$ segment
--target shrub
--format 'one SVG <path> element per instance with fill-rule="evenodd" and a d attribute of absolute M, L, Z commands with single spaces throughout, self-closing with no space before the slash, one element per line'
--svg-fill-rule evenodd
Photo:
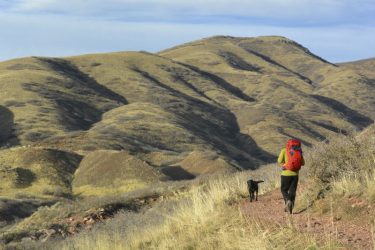
<path fill-rule="evenodd" d="M 339 136 L 332 139 L 328 142 L 322 142 L 315 145 L 306 158 L 309 165 L 310 176 L 319 180 L 324 183 L 329 183 L 343 176 L 352 175 L 359 175 L 366 174 L 374 168 L 375 160 L 375 139 L 372 137 L 363 138 L 359 139 L 360 138 L 350 135 L 352 136 Z"/>
<path fill-rule="evenodd" d="M 375 136 L 357 136 L 351 135 L 347 136 L 341 135 L 327 141 L 315 144 L 313 148 L 307 153 L 306 158 L 308 175 L 307 180 L 309 183 L 308 189 L 299 197 L 301 201 L 308 206 L 312 206 L 317 199 L 324 198 L 328 195 L 332 195 L 341 197 L 346 196 L 346 197 L 355 196 L 374 202 L 375 198 L 375 184 L 374 177 L 375 155 Z"/>

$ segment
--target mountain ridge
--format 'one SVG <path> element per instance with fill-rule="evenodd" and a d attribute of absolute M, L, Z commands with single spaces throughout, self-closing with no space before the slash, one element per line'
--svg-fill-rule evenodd
<path fill-rule="evenodd" d="M 0 144 L 6 148 L 0 151 L 0 156 L 10 154 L 6 147 L 27 146 L 25 150 L 39 148 L 58 150 L 78 155 L 84 159 L 100 151 L 104 161 L 95 167 L 106 169 L 111 162 L 121 170 L 121 161 L 132 163 L 126 168 L 132 178 L 130 190 L 150 182 L 194 177 L 219 171 L 233 171 L 256 168 L 265 163 L 274 161 L 279 149 L 289 137 L 299 138 L 306 146 L 310 146 L 335 134 L 364 129 L 373 123 L 375 118 L 375 81 L 371 71 L 371 59 L 365 63 L 369 69 L 363 70 L 354 63 L 333 64 L 312 53 L 305 47 L 285 37 L 273 36 L 246 38 L 216 36 L 186 43 L 157 53 L 143 52 L 114 52 L 59 58 L 31 57 L 0 62 L 0 119 L 6 121 L 1 124 Z M 157 179 L 137 174 L 137 164 L 148 173 L 156 173 Z M 69 190 L 64 186 L 64 192 L 74 194 L 83 192 L 79 185 Z M 100 189 L 92 178 L 90 184 L 82 180 L 87 189 Z M 43 158 L 44 153 L 36 150 L 35 157 Z M 198 152 L 205 152 L 213 157 L 209 159 Z M 205 162 L 206 166 L 198 167 L 197 162 Z M 120 156 L 113 157 L 113 151 L 118 151 Z M 120 185 L 112 188 L 124 190 Z M 50 188 L 55 188 L 55 184 L 50 184 Z M 35 180 L 31 185 L 38 185 Z"/>

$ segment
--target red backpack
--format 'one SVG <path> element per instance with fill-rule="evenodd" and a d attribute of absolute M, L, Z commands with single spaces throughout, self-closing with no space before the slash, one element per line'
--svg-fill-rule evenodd
<path fill-rule="evenodd" d="M 299 140 L 295 139 L 289 139 L 286 146 L 287 162 L 284 166 L 286 170 L 296 171 L 300 170 L 300 169 L 302 165 L 302 154 L 301 143 Z"/>

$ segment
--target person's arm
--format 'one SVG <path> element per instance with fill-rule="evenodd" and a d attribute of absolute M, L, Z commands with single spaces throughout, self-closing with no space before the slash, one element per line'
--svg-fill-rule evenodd
<path fill-rule="evenodd" d="M 302 157 L 302 162 L 301 163 L 303 167 L 305 165 L 305 161 L 303 155 Z"/>
<path fill-rule="evenodd" d="M 279 155 L 277 162 L 281 165 L 283 166 L 285 163 L 285 149 L 282 149 Z"/>

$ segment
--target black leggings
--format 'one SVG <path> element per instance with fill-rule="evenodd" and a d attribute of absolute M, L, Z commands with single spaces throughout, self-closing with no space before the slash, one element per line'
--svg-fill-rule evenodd
<path fill-rule="evenodd" d="M 296 195 L 297 186 L 298 182 L 298 176 L 281 176 L 281 191 L 285 202 L 287 202 L 289 199 L 294 204 L 295 199 Z"/>

